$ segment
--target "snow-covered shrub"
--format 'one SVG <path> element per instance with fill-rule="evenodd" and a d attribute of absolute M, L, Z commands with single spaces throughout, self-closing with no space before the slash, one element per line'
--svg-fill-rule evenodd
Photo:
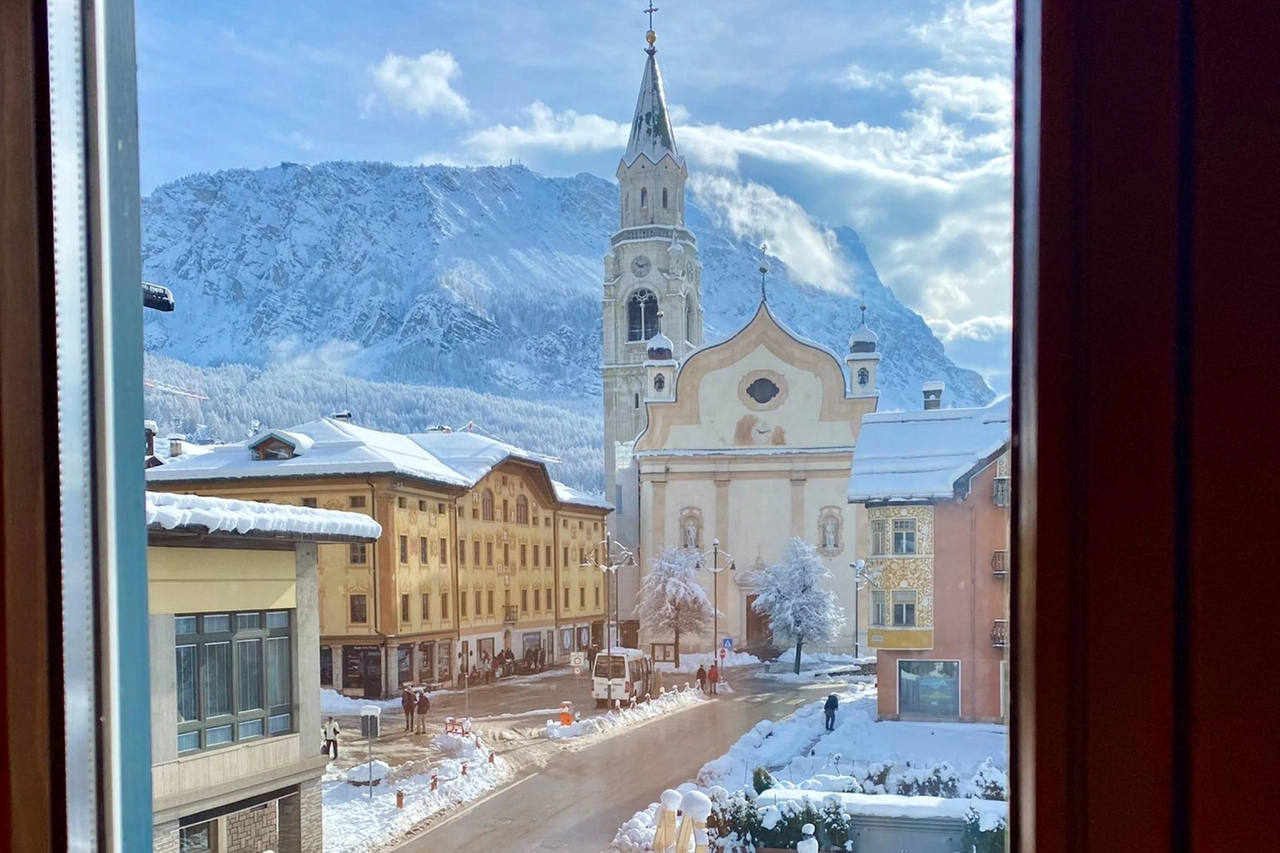
<path fill-rule="evenodd" d="M 896 793 L 905 796 L 926 796 L 954 798 L 959 796 L 959 776 L 956 770 L 946 761 L 930 769 L 912 767 L 908 762 L 907 769 L 897 778 Z"/>
<path fill-rule="evenodd" d="M 825 801 L 821 812 L 822 816 L 821 823 L 817 824 L 816 836 L 823 848 L 828 850 L 853 849 L 851 835 L 851 816 L 844 811 L 842 803 L 838 797 L 830 797 Z"/>
<path fill-rule="evenodd" d="M 983 763 L 974 777 L 970 780 L 967 795 L 974 798 L 1003 801 L 1008 799 L 1008 778 L 1006 773 L 995 766 L 992 758 L 988 757 Z"/>
<path fill-rule="evenodd" d="M 767 768 L 762 766 L 757 768 L 753 771 L 752 780 L 753 789 L 758 793 L 762 793 L 768 789 L 776 786 L 776 781 Z"/>
<path fill-rule="evenodd" d="M 1006 853 L 1008 842 L 1008 823 L 1002 818 L 972 807 L 967 813 L 962 848 L 970 853 Z"/>
<path fill-rule="evenodd" d="M 888 793 L 889 780 L 890 774 L 894 766 L 894 762 L 875 762 L 869 765 L 862 787 L 864 793 L 875 794 L 883 794 Z"/>

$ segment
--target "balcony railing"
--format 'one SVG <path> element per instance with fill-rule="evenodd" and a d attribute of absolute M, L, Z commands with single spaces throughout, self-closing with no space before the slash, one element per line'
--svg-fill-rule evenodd
<path fill-rule="evenodd" d="M 504 624 L 515 624 L 518 620 L 518 607 L 515 605 L 504 605 L 503 612 L 504 610 L 503 620 Z"/>
<path fill-rule="evenodd" d="M 1000 648 L 1007 648 L 1009 645 L 1009 624 L 1008 620 L 994 620 L 991 632 L 991 638 L 993 647 Z"/>
<path fill-rule="evenodd" d="M 993 574 L 998 577 L 1006 577 L 1009 573 L 1009 550 L 997 550 L 993 552 L 991 563 Z"/>

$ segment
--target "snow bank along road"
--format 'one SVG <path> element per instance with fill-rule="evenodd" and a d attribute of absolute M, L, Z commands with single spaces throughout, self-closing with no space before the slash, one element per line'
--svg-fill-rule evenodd
<path fill-rule="evenodd" d="M 809 688 L 783 687 L 740 677 L 734 682 L 737 692 L 654 721 L 560 757 L 545 767 L 519 774 L 512 784 L 456 812 L 398 848 L 399 853 L 451 850 L 489 850 L 510 853 L 546 848 L 569 853 L 599 853 L 608 846 L 618 827 L 651 802 L 656 792 L 694 777 L 704 764 L 722 755 L 745 732 L 761 720 L 781 718 L 830 691 L 829 685 Z"/>

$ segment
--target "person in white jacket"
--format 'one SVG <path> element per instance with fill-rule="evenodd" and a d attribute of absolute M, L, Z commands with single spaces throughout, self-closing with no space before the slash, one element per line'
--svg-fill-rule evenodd
<path fill-rule="evenodd" d="M 322 726 L 322 733 L 324 740 L 324 754 L 329 755 L 332 749 L 332 759 L 336 760 L 338 757 L 338 739 L 340 732 L 340 728 L 333 716 L 329 716 L 326 722 Z"/>

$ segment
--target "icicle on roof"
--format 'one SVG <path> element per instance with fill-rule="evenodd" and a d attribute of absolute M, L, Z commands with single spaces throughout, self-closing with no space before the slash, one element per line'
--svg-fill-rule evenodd
<path fill-rule="evenodd" d="M 651 45 L 646 51 L 648 55 L 624 161 L 630 167 L 640 155 L 644 154 L 655 164 L 669 154 L 679 163 L 683 163 L 676 146 L 669 114 L 666 107 L 662 81 L 656 60 L 656 50 L 652 46 L 655 37 L 652 30 L 647 35 Z"/>

